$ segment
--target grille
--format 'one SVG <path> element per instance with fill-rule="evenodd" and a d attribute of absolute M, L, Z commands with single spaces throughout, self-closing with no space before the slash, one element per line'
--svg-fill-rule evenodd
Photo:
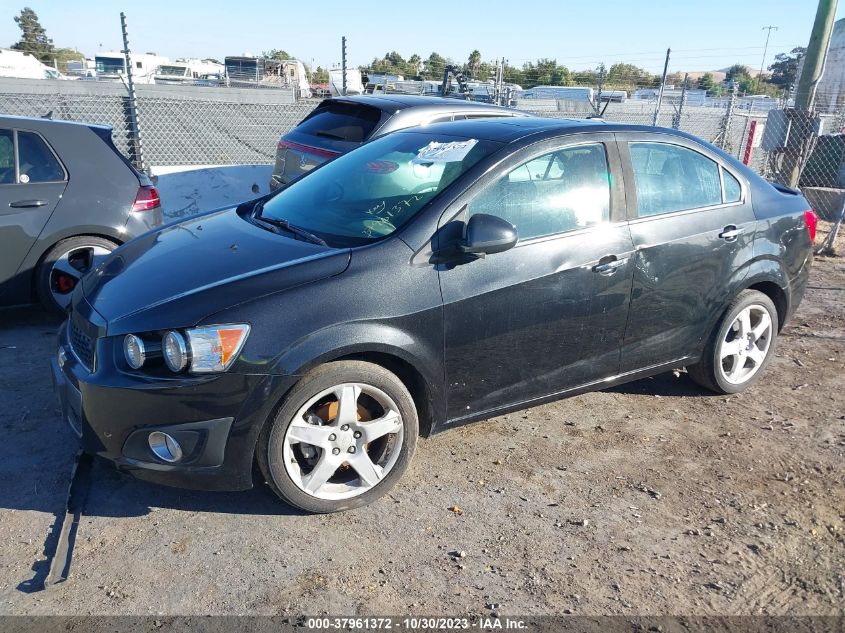
<path fill-rule="evenodd" d="M 95 344 L 95 340 L 84 332 L 74 320 L 71 320 L 69 334 L 70 345 L 72 350 L 76 356 L 88 370 L 89 372 L 93 370 L 94 362 Z"/>

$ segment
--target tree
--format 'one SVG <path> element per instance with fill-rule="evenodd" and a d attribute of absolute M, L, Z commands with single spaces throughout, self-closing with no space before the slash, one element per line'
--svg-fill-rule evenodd
<path fill-rule="evenodd" d="M 747 66 L 740 64 L 734 64 L 726 70 L 726 81 L 733 81 L 738 84 L 747 78 L 751 78 L 751 70 Z"/>
<path fill-rule="evenodd" d="M 712 73 L 707 72 L 700 77 L 697 82 L 697 88 L 701 90 L 705 90 L 709 94 L 716 90 L 716 83 L 714 77 Z"/>
<path fill-rule="evenodd" d="M 468 59 L 466 70 L 471 77 L 477 78 L 481 65 L 481 53 L 476 49 L 471 52 Z"/>
<path fill-rule="evenodd" d="M 428 79 L 442 79 L 445 68 L 449 63 L 449 61 L 436 52 L 432 52 L 429 56 L 425 63 L 425 67 L 423 72 L 423 76 Z"/>
<path fill-rule="evenodd" d="M 571 84 L 571 74 L 568 68 L 562 65 L 558 65 L 555 59 L 541 58 L 535 62 L 526 62 L 523 66 L 524 87 L 531 87 L 541 85 L 564 86 Z"/>
<path fill-rule="evenodd" d="M 412 77 L 417 77 L 419 76 L 422 63 L 420 56 L 415 53 L 409 57 L 407 61 L 407 65 L 408 75 Z"/>
<path fill-rule="evenodd" d="M 315 84 L 324 84 L 328 83 L 329 79 L 329 75 L 327 70 L 323 69 L 321 66 L 317 66 L 317 67 L 311 74 L 310 83 Z"/>
<path fill-rule="evenodd" d="M 792 49 L 789 53 L 781 53 L 775 56 L 775 62 L 767 68 L 772 72 L 769 82 L 785 90 L 789 90 L 796 82 L 799 68 L 801 60 L 806 52 L 806 48 L 802 47 L 797 47 Z"/>
<path fill-rule="evenodd" d="M 605 81 L 605 85 L 621 89 L 635 89 L 640 86 L 651 86 L 654 82 L 654 75 L 643 69 L 632 64 L 626 63 L 615 63 L 609 68 Z"/>
<path fill-rule="evenodd" d="M 45 29 L 41 25 L 36 13 L 30 7 L 26 7 L 13 19 L 22 31 L 21 40 L 12 45 L 12 49 L 30 53 L 44 63 L 52 63 L 52 57 L 55 50 L 51 39 L 47 37 Z"/>
<path fill-rule="evenodd" d="M 262 57 L 275 60 L 283 61 L 287 60 L 294 59 L 292 56 L 285 51 L 280 49 L 271 49 L 271 50 L 262 52 Z"/>
<path fill-rule="evenodd" d="M 60 72 L 67 72 L 67 65 L 69 61 L 84 61 L 84 54 L 77 50 L 72 48 L 55 48 L 49 63 L 51 66 L 54 60 Z"/>

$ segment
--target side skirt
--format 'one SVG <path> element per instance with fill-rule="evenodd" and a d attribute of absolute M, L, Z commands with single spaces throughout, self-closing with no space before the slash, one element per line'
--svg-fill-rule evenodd
<path fill-rule="evenodd" d="M 668 362 L 650 366 L 637 370 L 611 376 L 595 381 L 540 397 L 455 418 L 447 420 L 441 424 L 432 425 L 431 435 L 456 427 L 508 413 L 526 409 L 562 399 L 593 391 L 598 391 L 643 378 L 662 373 L 669 370 L 684 366 L 697 359 L 693 356 L 686 356 Z"/>

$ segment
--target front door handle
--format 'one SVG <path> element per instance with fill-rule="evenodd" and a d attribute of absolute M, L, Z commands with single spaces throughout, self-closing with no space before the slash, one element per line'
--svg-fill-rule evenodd
<path fill-rule="evenodd" d="M 9 203 L 9 206 L 15 208 L 35 208 L 45 206 L 49 203 L 45 200 L 40 200 L 35 199 L 31 200 L 20 200 Z"/>
<path fill-rule="evenodd" d="M 729 225 L 724 227 L 722 232 L 719 235 L 719 237 L 728 241 L 735 241 L 739 235 L 743 232 L 744 229 L 738 228 L 734 225 Z"/>
<path fill-rule="evenodd" d="M 609 256 L 600 260 L 599 264 L 592 267 L 592 271 L 607 276 L 614 274 L 616 270 L 626 264 L 629 258 L 616 258 L 616 256 Z"/>

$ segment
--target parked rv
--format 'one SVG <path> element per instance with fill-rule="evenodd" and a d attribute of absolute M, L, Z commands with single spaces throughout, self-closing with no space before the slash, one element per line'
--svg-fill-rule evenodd
<path fill-rule="evenodd" d="M 122 52 L 104 52 L 95 56 L 95 65 L 97 81 L 122 81 L 127 72 L 125 56 Z M 130 53 L 130 62 L 132 66 L 133 82 L 140 84 L 153 84 L 156 70 L 159 66 L 169 63 L 169 59 L 152 53 L 134 54 Z"/>
<path fill-rule="evenodd" d="M 96 79 L 96 64 L 95 60 L 86 58 L 81 60 L 72 60 L 67 62 L 67 78 L 72 79 Z"/>
<path fill-rule="evenodd" d="M 225 67 L 226 85 L 233 87 L 294 88 L 299 91 L 299 97 L 311 98 L 311 92 L 304 65 L 299 60 L 278 60 L 249 56 L 225 57 Z"/>
<path fill-rule="evenodd" d="M 31 79 L 65 79 L 65 77 L 56 69 L 46 65 L 29 53 L 10 49 L 0 48 L 0 77 L 20 78 Z"/>
<path fill-rule="evenodd" d="M 225 73 L 225 65 L 210 60 L 192 59 L 177 59 L 176 61 L 161 65 L 156 70 L 154 77 L 154 84 L 206 85 L 209 79 L 222 79 Z"/>
<path fill-rule="evenodd" d="M 628 94 L 626 91 L 618 90 L 603 90 L 600 94 L 600 102 L 625 102 L 628 98 Z"/>

